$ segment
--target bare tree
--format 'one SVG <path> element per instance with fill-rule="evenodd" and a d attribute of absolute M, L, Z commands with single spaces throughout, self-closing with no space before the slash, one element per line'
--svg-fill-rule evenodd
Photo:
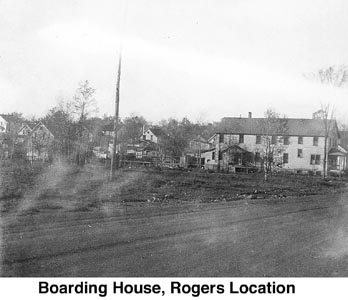
<path fill-rule="evenodd" d="M 348 81 L 348 65 L 338 65 L 336 66 L 330 66 L 326 68 L 321 69 L 316 72 L 308 73 L 310 74 L 305 74 L 305 77 L 310 79 L 319 81 L 320 83 L 325 84 L 331 85 L 337 87 L 342 87 L 347 85 Z"/>
<path fill-rule="evenodd" d="M 75 148 L 76 152 L 75 156 L 78 164 L 84 164 L 84 160 L 85 160 L 88 149 L 86 134 L 88 135 L 87 120 L 92 114 L 98 111 L 96 101 L 94 97 L 95 93 L 95 89 L 90 86 L 88 80 L 80 83 L 72 102 L 73 112 L 77 117 L 77 123 L 75 127 L 76 135 L 77 139 L 75 144 L 77 144 Z"/>
<path fill-rule="evenodd" d="M 58 106 L 51 109 L 49 111 L 46 115 L 42 120 L 45 125 L 50 129 L 55 138 L 55 144 L 53 148 L 55 156 L 64 157 L 69 157 L 69 150 L 74 139 L 72 135 L 72 125 L 73 125 L 71 117 L 66 111 L 61 102 Z"/>
<path fill-rule="evenodd" d="M 73 140 L 75 136 L 74 134 L 73 125 L 73 117 L 74 111 L 73 102 L 71 101 L 63 101 L 63 99 L 60 99 L 62 100 L 58 102 L 58 110 L 62 111 L 63 113 L 66 117 L 64 128 L 64 130 L 66 134 L 65 149 L 68 161 L 71 161 L 71 156 Z"/>
<path fill-rule="evenodd" d="M 72 102 L 73 110 L 74 113 L 77 117 L 78 122 L 85 122 L 90 115 L 98 111 L 96 101 L 94 97 L 95 93 L 95 89 L 91 87 L 88 80 L 86 80 L 86 81 L 79 83 L 79 87 L 76 91 L 74 98 Z"/>
<path fill-rule="evenodd" d="M 261 144 L 259 149 L 264 171 L 265 180 L 267 181 L 269 176 L 273 171 L 275 166 L 282 163 L 282 155 L 285 149 L 284 144 L 284 135 L 286 135 L 288 130 L 287 121 L 285 117 L 281 118 L 279 114 L 272 109 L 268 109 L 265 113 L 265 118 L 261 122 L 260 127 L 262 133 L 261 140 Z"/>
<path fill-rule="evenodd" d="M 328 167 L 328 151 L 329 153 L 328 144 L 328 140 L 334 128 L 335 122 L 334 116 L 335 112 L 334 107 L 333 107 L 329 104 L 323 105 L 325 104 L 321 104 L 321 109 L 314 113 L 314 118 L 320 119 L 323 121 L 324 131 L 325 136 L 324 137 L 324 149 L 323 170 L 323 179 L 327 179 Z"/>
<path fill-rule="evenodd" d="M 320 83 L 330 85 L 336 87 L 343 87 L 347 86 L 348 80 L 348 65 L 342 65 L 330 66 L 326 68 L 323 68 L 314 73 L 308 74 L 307 78 L 313 79 L 319 81 Z M 328 168 L 328 139 L 331 132 L 335 123 L 334 116 L 335 108 L 329 103 L 325 105 L 321 104 L 321 109 L 315 113 L 317 118 L 322 119 L 323 121 L 325 133 L 324 157 L 323 164 L 323 176 L 324 180 L 327 176 Z"/>

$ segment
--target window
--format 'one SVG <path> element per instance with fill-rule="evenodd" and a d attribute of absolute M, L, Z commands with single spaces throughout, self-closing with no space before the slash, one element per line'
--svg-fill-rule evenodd
<path fill-rule="evenodd" d="M 288 163 L 289 159 L 288 161 L 288 153 L 283 153 L 283 162 L 284 164 Z"/>
<path fill-rule="evenodd" d="M 289 137 L 284 137 L 284 145 L 289 145 Z"/>
<path fill-rule="evenodd" d="M 298 144 L 303 144 L 303 138 L 304 137 L 300 136 L 298 138 Z"/>
<path fill-rule="evenodd" d="M 277 142 L 277 136 L 272 136 L 271 139 L 271 144 L 276 144 Z"/>
<path fill-rule="evenodd" d="M 150 139 L 151 137 L 151 141 L 153 141 L 153 135 L 151 135 Z"/>
<path fill-rule="evenodd" d="M 244 136 L 245 135 L 241 134 L 239 136 L 239 143 L 244 143 Z"/>
<path fill-rule="evenodd" d="M 212 152 L 212 160 L 215 160 L 215 152 Z"/>
<path fill-rule="evenodd" d="M 223 152 L 219 151 L 219 155 L 217 156 L 219 156 L 219 160 L 222 160 L 222 153 Z"/>
<path fill-rule="evenodd" d="M 223 134 L 219 134 L 219 143 L 223 143 L 224 141 L 224 135 Z"/>
<path fill-rule="evenodd" d="M 143 134 L 143 140 L 146 140 L 146 136 L 147 135 Z"/>
<path fill-rule="evenodd" d="M 311 157 L 310 164 L 313 165 L 320 165 L 320 155 L 316 155 L 312 154 Z"/>
<path fill-rule="evenodd" d="M 261 144 L 261 137 L 262 136 L 258 135 L 256 137 L 256 144 Z"/>
<path fill-rule="evenodd" d="M 303 158 L 303 150 L 302 149 L 298 149 L 297 153 L 297 157 L 299 158 Z"/>
<path fill-rule="evenodd" d="M 317 137 L 313 137 L 313 146 L 318 146 L 318 137 L 316 136 Z"/>

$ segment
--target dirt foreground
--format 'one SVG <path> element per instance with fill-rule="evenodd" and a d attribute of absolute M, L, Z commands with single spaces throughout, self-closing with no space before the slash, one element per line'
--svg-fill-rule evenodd
<path fill-rule="evenodd" d="M 18 201 L 2 210 L 0 222 L 1 259 L 0 270 L 2 276 L 146 276 L 226 276 L 230 277 L 249 276 L 348 276 L 348 251 L 348 201 L 343 181 L 324 182 L 314 177 L 298 176 L 273 178 L 271 182 L 265 184 L 259 174 L 243 175 L 230 175 L 173 171 L 122 171 L 113 182 L 105 180 L 104 170 L 93 168 L 77 171 L 61 167 L 48 169 L 37 181 L 36 189 L 28 189 Z"/>

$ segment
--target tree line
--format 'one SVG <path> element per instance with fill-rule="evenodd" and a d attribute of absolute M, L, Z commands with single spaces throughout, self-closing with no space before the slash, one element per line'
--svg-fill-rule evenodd
<path fill-rule="evenodd" d="M 28 145 L 22 142 L 18 133 L 23 125 L 27 125 L 31 128 L 35 127 L 38 123 L 42 123 L 52 134 L 54 138 L 49 141 L 49 137 L 41 135 L 41 137 L 31 138 L 31 146 L 36 152 L 48 151 L 51 157 L 65 158 L 78 164 L 82 164 L 91 156 L 91 152 L 94 147 L 99 146 L 103 133 L 104 127 L 113 130 L 114 117 L 107 115 L 100 117 L 94 116 L 98 111 L 97 102 L 95 97 L 96 91 L 90 84 L 88 80 L 80 82 L 72 99 L 67 100 L 63 99 L 59 99 L 56 105 L 49 110 L 46 115 L 40 118 L 31 117 L 30 119 L 26 119 L 21 112 L 14 112 L 10 114 L 11 118 L 11 122 L 7 131 L 1 137 L 0 158 L 25 158 Z M 119 132 L 119 143 L 127 143 L 134 144 L 138 141 L 142 134 L 144 129 L 154 126 L 161 129 L 166 137 L 163 141 L 167 154 L 179 157 L 188 145 L 190 140 L 198 136 L 208 139 L 215 132 L 218 122 L 213 123 L 193 122 L 186 118 L 179 120 L 172 118 L 162 120 L 156 124 L 147 120 L 142 116 L 133 114 L 120 119 L 118 126 Z"/>
<path fill-rule="evenodd" d="M 109 125 L 109 130 L 113 130 L 114 117 L 110 116 L 96 117 L 95 114 L 98 110 L 95 95 L 96 91 L 87 80 L 79 83 L 73 97 L 67 100 L 62 99 L 41 118 L 26 120 L 20 112 L 11 113 L 12 121 L 6 133 L 0 136 L 0 158 L 6 157 L 11 159 L 25 156 L 23 147 L 23 143 L 19 143 L 18 131 L 24 123 L 32 125 L 41 122 L 50 130 L 54 138 L 49 144 L 49 149 L 51 156 L 66 158 L 79 164 L 83 164 L 91 154 L 93 147 L 100 145 L 103 128 Z M 179 157 L 188 145 L 189 141 L 200 136 L 207 139 L 219 130 L 219 122 L 208 123 L 198 122 L 193 122 L 186 118 L 179 120 L 172 118 L 167 119 L 155 124 L 147 120 L 142 116 L 132 115 L 120 119 L 117 127 L 121 133 L 117 141 L 124 144 L 128 143 L 135 144 L 141 136 L 143 129 L 155 125 L 162 130 L 166 138 L 163 141 L 165 150 L 169 155 Z M 322 69 L 316 72 L 305 75 L 309 79 L 316 80 L 322 84 L 326 84 L 341 88 L 345 86 L 348 81 L 348 66 L 342 65 Z M 282 152 L 278 142 L 271 141 L 269 135 L 265 134 L 263 141 L 264 160 L 266 173 L 271 172 L 275 152 Z M 326 147 L 328 134 L 333 127 L 334 109 L 331 104 L 321 105 L 319 118 L 323 119 L 325 127 L 325 142 L 324 169 L 326 169 L 327 161 Z M 280 121 L 280 115 L 269 108 L 265 113 L 265 131 L 279 132 L 280 137 L 283 133 L 285 126 Z M 38 152 L 47 147 L 47 141 L 41 137 L 41 139 L 32 139 L 31 147 Z M 340 125 L 344 130 L 344 122 Z"/>

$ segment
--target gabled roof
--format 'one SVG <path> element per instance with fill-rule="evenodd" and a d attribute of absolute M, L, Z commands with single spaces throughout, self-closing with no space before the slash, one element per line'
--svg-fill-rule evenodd
<path fill-rule="evenodd" d="M 36 127 L 39 122 L 38 121 L 36 122 L 28 121 L 26 122 L 21 126 L 19 131 L 20 131 L 25 127 L 27 127 L 31 129 L 32 130 Z"/>
<path fill-rule="evenodd" d="M 28 128 L 31 132 L 32 130 L 33 126 L 32 128 L 28 123 L 26 123 L 22 125 L 18 131 L 18 133 L 21 132 L 24 128 Z"/>
<path fill-rule="evenodd" d="M 260 135 L 265 134 L 265 125 L 268 119 L 262 118 L 242 118 L 226 117 L 221 120 L 219 127 L 219 133 L 232 133 L 237 134 L 256 135 Z M 325 136 L 325 128 L 324 121 L 319 119 L 303 119 L 283 118 L 275 119 L 282 123 L 282 126 L 286 128 L 282 135 L 297 136 Z M 277 134 L 275 129 L 270 129 L 266 134 Z M 334 124 L 334 130 L 337 130 L 337 126 L 336 121 L 333 120 Z"/>
<path fill-rule="evenodd" d="M 328 155 L 333 156 L 348 156 L 348 152 L 341 146 L 338 145 L 337 147 L 331 148 L 328 154 Z"/>
<path fill-rule="evenodd" d="M 161 128 L 157 127 L 153 127 L 149 128 L 145 131 L 150 130 L 155 136 L 160 137 L 166 137 L 167 135 Z"/>
<path fill-rule="evenodd" d="M 212 140 L 215 138 L 216 134 L 215 132 L 208 140 L 208 143 L 212 143 Z"/>
<path fill-rule="evenodd" d="M 54 135 L 53 131 L 52 133 L 52 128 L 48 128 L 47 126 L 49 125 L 43 123 L 42 121 L 38 121 L 34 127 L 31 129 L 34 131 L 41 127 L 44 127 L 53 137 Z"/>

